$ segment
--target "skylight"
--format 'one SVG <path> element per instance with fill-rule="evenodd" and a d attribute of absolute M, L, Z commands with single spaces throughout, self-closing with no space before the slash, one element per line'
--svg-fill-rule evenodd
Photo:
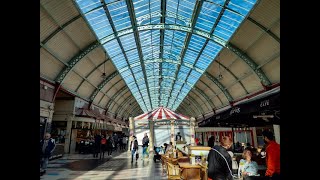
<path fill-rule="evenodd" d="M 76 0 L 76 3 L 82 14 L 93 30 L 97 38 L 104 48 L 144 112 L 150 111 L 160 106 L 164 106 L 173 110 L 177 109 L 180 104 L 218 54 L 229 40 L 255 4 L 257 0 L 206 0 L 202 1 L 188 0 L 92 0 Z"/>

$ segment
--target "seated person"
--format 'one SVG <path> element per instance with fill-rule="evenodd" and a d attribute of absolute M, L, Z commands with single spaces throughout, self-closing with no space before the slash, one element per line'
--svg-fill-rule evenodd
<path fill-rule="evenodd" d="M 244 152 L 243 151 L 243 148 L 240 143 L 239 140 L 235 145 L 235 152 L 240 153 Z"/>
<path fill-rule="evenodd" d="M 173 147 L 173 143 L 171 141 L 169 145 L 168 144 L 165 152 L 166 155 L 168 152 L 170 152 L 170 149 L 171 151 Z"/>
<path fill-rule="evenodd" d="M 232 161 L 232 170 L 233 174 L 237 174 L 238 168 L 238 164 L 236 160 L 236 157 L 235 157 L 233 152 L 231 151 L 227 151 L 231 157 Z"/>
<path fill-rule="evenodd" d="M 153 160 L 154 160 L 155 163 L 157 161 L 155 160 L 160 160 L 161 158 L 160 151 L 161 153 L 161 148 L 159 147 L 154 146 L 154 151 L 155 149 L 154 153 L 155 152 Z"/>
<path fill-rule="evenodd" d="M 165 154 L 168 146 L 168 144 L 166 143 L 163 144 L 164 147 L 161 146 L 163 151 L 163 154 Z"/>
<path fill-rule="evenodd" d="M 180 134 L 180 132 L 178 132 L 175 138 L 175 141 L 181 141 L 182 137 Z"/>
<path fill-rule="evenodd" d="M 258 173 L 258 164 L 254 161 L 251 160 L 252 156 L 252 154 L 250 150 L 249 149 L 245 149 L 242 155 L 244 159 L 241 159 L 239 163 L 239 166 L 238 177 L 243 177 L 244 180 L 255 179 L 254 176 L 261 176 Z"/>

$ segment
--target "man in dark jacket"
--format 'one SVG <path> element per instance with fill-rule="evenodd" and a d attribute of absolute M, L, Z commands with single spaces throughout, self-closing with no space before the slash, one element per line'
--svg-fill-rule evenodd
<path fill-rule="evenodd" d="M 44 174 L 46 171 L 49 159 L 50 158 L 55 147 L 55 142 L 53 138 L 52 140 L 50 133 L 46 133 L 44 139 L 40 141 L 40 172 Z"/>
<path fill-rule="evenodd" d="M 210 151 L 208 155 L 208 180 L 210 179 L 217 180 L 232 180 L 232 160 L 230 154 L 226 151 L 232 146 L 232 142 L 231 138 L 226 136 L 227 137 L 223 137 L 221 142 L 221 146 L 215 145 Z"/>
<path fill-rule="evenodd" d="M 138 152 L 138 142 L 135 135 L 134 137 L 133 135 L 133 141 L 130 142 L 130 149 L 132 154 L 131 163 L 133 163 L 133 158 L 137 151 L 137 154 L 138 154 L 137 150 Z M 136 155 L 136 162 L 138 158 Z"/>
<path fill-rule="evenodd" d="M 98 134 L 96 134 L 95 137 L 94 150 L 93 157 L 96 158 L 98 157 L 98 153 L 100 153 L 100 148 L 101 136 Z"/>

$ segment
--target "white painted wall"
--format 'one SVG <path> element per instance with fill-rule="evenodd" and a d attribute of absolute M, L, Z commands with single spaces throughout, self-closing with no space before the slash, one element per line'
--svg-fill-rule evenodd
<path fill-rule="evenodd" d="M 275 140 L 276 142 L 280 144 L 280 125 L 273 125 Z"/>
<path fill-rule="evenodd" d="M 74 100 L 56 100 L 55 102 L 55 106 L 54 108 L 55 112 L 68 112 L 68 113 L 72 112 L 73 115 L 74 111 Z"/>
<path fill-rule="evenodd" d="M 53 110 L 54 104 L 46 101 L 40 100 L 40 116 L 45 117 L 47 117 L 51 121 L 53 113 Z"/>

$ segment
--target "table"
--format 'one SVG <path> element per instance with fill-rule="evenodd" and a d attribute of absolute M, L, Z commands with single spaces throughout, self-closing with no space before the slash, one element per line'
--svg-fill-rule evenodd
<path fill-rule="evenodd" d="M 183 162 L 178 162 L 178 164 L 180 168 L 182 171 L 181 175 L 184 179 L 189 180 L 197 180 L 201 179 L 200 176 L 200 172 L 201 166 L 199 165 L 193 165 L 189 163 Z"/>

